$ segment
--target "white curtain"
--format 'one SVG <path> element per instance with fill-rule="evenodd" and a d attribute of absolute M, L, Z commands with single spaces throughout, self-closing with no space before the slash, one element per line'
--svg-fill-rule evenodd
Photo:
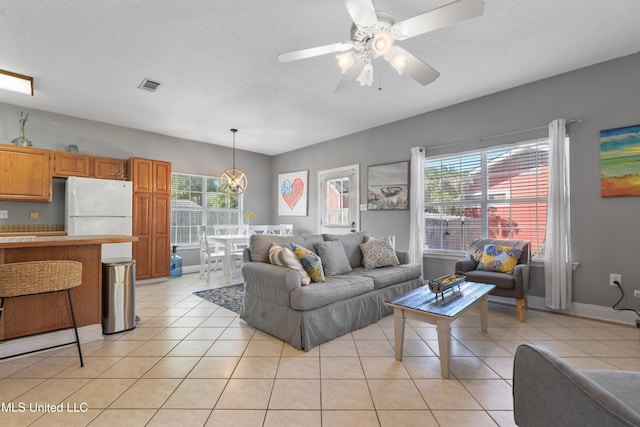
<path fill-rule="evenodd" d="M 549 176 L 548 205 L 544 260 L 546 305 L 550 308 L 555 309 L 566 310 L 571 308 L 572 286 L 572 261 L 570 243 L 570 180 L 569 157 L 569 142 L 566 136 L 565 119 L 556 119 L 549 124 Z"/>
<path fill-rule="evenodd" d="M 413 147 L 411 151 L 410 184 L 410 229 L 409 250 L 410 262 L 423 266 L 423 251 L 425 231 L 424 198 L 425 149 L 421 147 Z"/>

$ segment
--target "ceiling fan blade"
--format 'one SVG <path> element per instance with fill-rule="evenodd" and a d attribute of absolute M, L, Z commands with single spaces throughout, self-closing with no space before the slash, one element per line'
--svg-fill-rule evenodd
<path fill-rule="evenodd" d="M 397 23 L 391 27 L 391 34 L 397 40 L 402 40 L 454 24 L 458 22 L 478 16 L 482 14 L 484 9 L 484 0 L 459 0 Z"/>
<path fill-rule="evenodd" d="M 357 26 L 368 27 L 372 27 L 378 23 L 376 12 L 372 0 L 344 0 L 347 9 L 352 19 Z"/>
<path fill-rule="evenodd" d="M 352 42 L 342 42 L 328 45 L 305 49 L 279 54 L 278 57 L 279 61 L 283 63 L 319 56 L 331 53 L 347 51 L 353 47 Z"/>
<path fill-rule="evenodd" d="M 361 72 L 365 65 L 365 61 L 359 60 L 346 70 L 340 82 L 336 88 L 334 92 L 337 93 L 342 93 L 348 90 L 354 83 Z"/>
<path fill-rule="evenodd" d="M 393 55 L 404 55 L 406 62 L 402 71 L 403 74 L 407 74 L 419 83 L 426 86 L 434 81 L 439 77 L 440 73 L 411 54 L 400 46 L 394 45 L 392 51 L 392 55 L 385 57 L 389 62 L 393 62 Z"/>

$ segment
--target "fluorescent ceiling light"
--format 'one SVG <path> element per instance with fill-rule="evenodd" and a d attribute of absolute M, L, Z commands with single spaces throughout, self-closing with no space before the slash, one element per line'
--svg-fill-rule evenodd
<path fill-rule="evenodd" d="M 3 70 L 0 70 L 0 89 L 2 89 L 21 93 L 33 96 L 33 78 L 28 76 L 15 73 Z"/>

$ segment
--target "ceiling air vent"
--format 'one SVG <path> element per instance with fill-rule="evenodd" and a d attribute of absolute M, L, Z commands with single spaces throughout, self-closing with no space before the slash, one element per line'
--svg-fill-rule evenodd
<path fill-rule="evenodd" d="M 138 87 L 138 88 L 152 92 L 155 92 L 158 87 L 159 87 L 161 83 L 156 81 L 154 81 L 148 78 L 145 78 L 142 82 Z"/>

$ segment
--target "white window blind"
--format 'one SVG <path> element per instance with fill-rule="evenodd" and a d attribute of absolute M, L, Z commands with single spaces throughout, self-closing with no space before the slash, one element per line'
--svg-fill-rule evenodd
<path fill-rule="evenodd" d="M 242 196 L 231 196 L 219 190 L 219 178 L 178 173 L 172 173 L 171 225 L 171 244 L 181 245 L 199 244 L 198 226 L 203 225 L 207 226 L 209 234 L 213 234 L 213 225 L 239 225 L 242 217 Z"/>
<path fill-rule="evenodd" d="M 425 242 L 428 250 L 463 252 L 471 241 L 480 238 L 493 238 L 527 240 L 531 242 L 533 256 L 542 256 L 544 252 L 544 239 L 546 224 L 548 167 L 548 144 L 546 139 L 542 139 L 472 152 L 429 158 L 425 161 L 425 211 L 426 231 Z"/>

